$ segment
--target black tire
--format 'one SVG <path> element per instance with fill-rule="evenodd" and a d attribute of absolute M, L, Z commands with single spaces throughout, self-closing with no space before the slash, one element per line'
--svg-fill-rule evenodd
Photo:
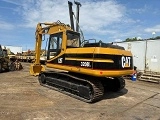
<path fill-rule="evenodd" d="M 5 69 L 5 72 L 9 72 L 9 64 L 10 63 L 6 62 L 7 66 Z"/>
<path fill-rule="evenodd" d="M 2 71 L 2 63 L 0 63 L 0 74 Z"/>
<path fill-rule="evenodd" d="M 10 72 L 11 71 L 15 71 L 16 69 L 16 67 L 14 63 L 11 63 L 9 67 Z"/>

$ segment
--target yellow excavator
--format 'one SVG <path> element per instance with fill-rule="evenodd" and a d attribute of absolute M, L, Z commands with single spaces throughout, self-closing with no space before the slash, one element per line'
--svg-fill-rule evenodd
<path fill-rule="evenodd" d="M 57 90 L 78 99 L 89 103 L 94 102 L 99 100 L 103 97 L 104 93 L 104 88 L 114 91 L 119 91 L 125 87 L 125 81 L 122 76 L 131 74 L 133 71 L 133 58 L 131 52 L 126 50 L 122 47 L 108 43 L 103 43 L 102 41 L 91 43 L 90 40 L 85 40 L 81 41 L 82 37 L 79 31 L 79 25 L 76 26 L 76 30 L 74 30 L 74 23 L 73 18 L 72 3 L 68 1 L 70 17 L 71 26 L 64 24 L 59 21 L 52 23 L 38 23 L 36 28 L 35 61 L 30 67 L 30 75 L 38 76 L 39 83 L 43 86 Z M 46 34 L 50 35 L 49 36 L 49 40 L 48 45 L 46 66 L 54 70 L 45 70 L 44 66 L 40 64 L 40 55 L 42 40 L 42 35 Z M 74 2 L 77 6 L 77 17 L 76 22 L 79 23 L 79 7 L 82 5 L 78 2 Z M 63 71 L 56 71 L 55 69 L 65 70 Z"/>

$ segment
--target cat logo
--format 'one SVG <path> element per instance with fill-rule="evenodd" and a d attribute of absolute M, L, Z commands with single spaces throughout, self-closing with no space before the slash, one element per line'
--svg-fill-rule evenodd
<path fill-rule="evenodd" d="M 58 58 L 58 63 L 63 63 L 63 58 Z"/>
<path fill-rule="evenodd" d="M 122 64 L 122 68 L 126 68 L 131 66 L 131 57 L 128 57 L 122 56 L 121 60 Z"/>

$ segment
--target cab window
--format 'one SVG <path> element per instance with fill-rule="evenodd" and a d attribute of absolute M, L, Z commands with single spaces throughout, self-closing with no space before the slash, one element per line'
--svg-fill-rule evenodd
<path fill-rule="evenodd" d="M 48 49 L 47 59 L 50 59 L 56 56 L 61 52 L 62 44 L 62 33 L 57 33 L 59 34 L 54 34 L 50 35 Z"/>
<path fill-rule="evenodd" d="M 73 48 L 71 47 L 75 48 L 73 47 L 79 47 L 80 45 L 79 41 L 80 43 L 80 37 L 79 33 L 73 32 L 69 31 L 71 32 L 67 32 L 67 48 Z"/>

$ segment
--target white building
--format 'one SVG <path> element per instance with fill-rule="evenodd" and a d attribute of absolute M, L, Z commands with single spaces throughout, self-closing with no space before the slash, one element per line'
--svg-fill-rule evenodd
<path fill-rule="evenodd" d="M 20 46 L 5 46 L 6 49 L 11 49 L 9 50 L 15 54 L 17 54 L 17 52 L 22 53 L 22 47 Z M 3 47 L 4 47 L 4 46 L 3 45 Z"/>

